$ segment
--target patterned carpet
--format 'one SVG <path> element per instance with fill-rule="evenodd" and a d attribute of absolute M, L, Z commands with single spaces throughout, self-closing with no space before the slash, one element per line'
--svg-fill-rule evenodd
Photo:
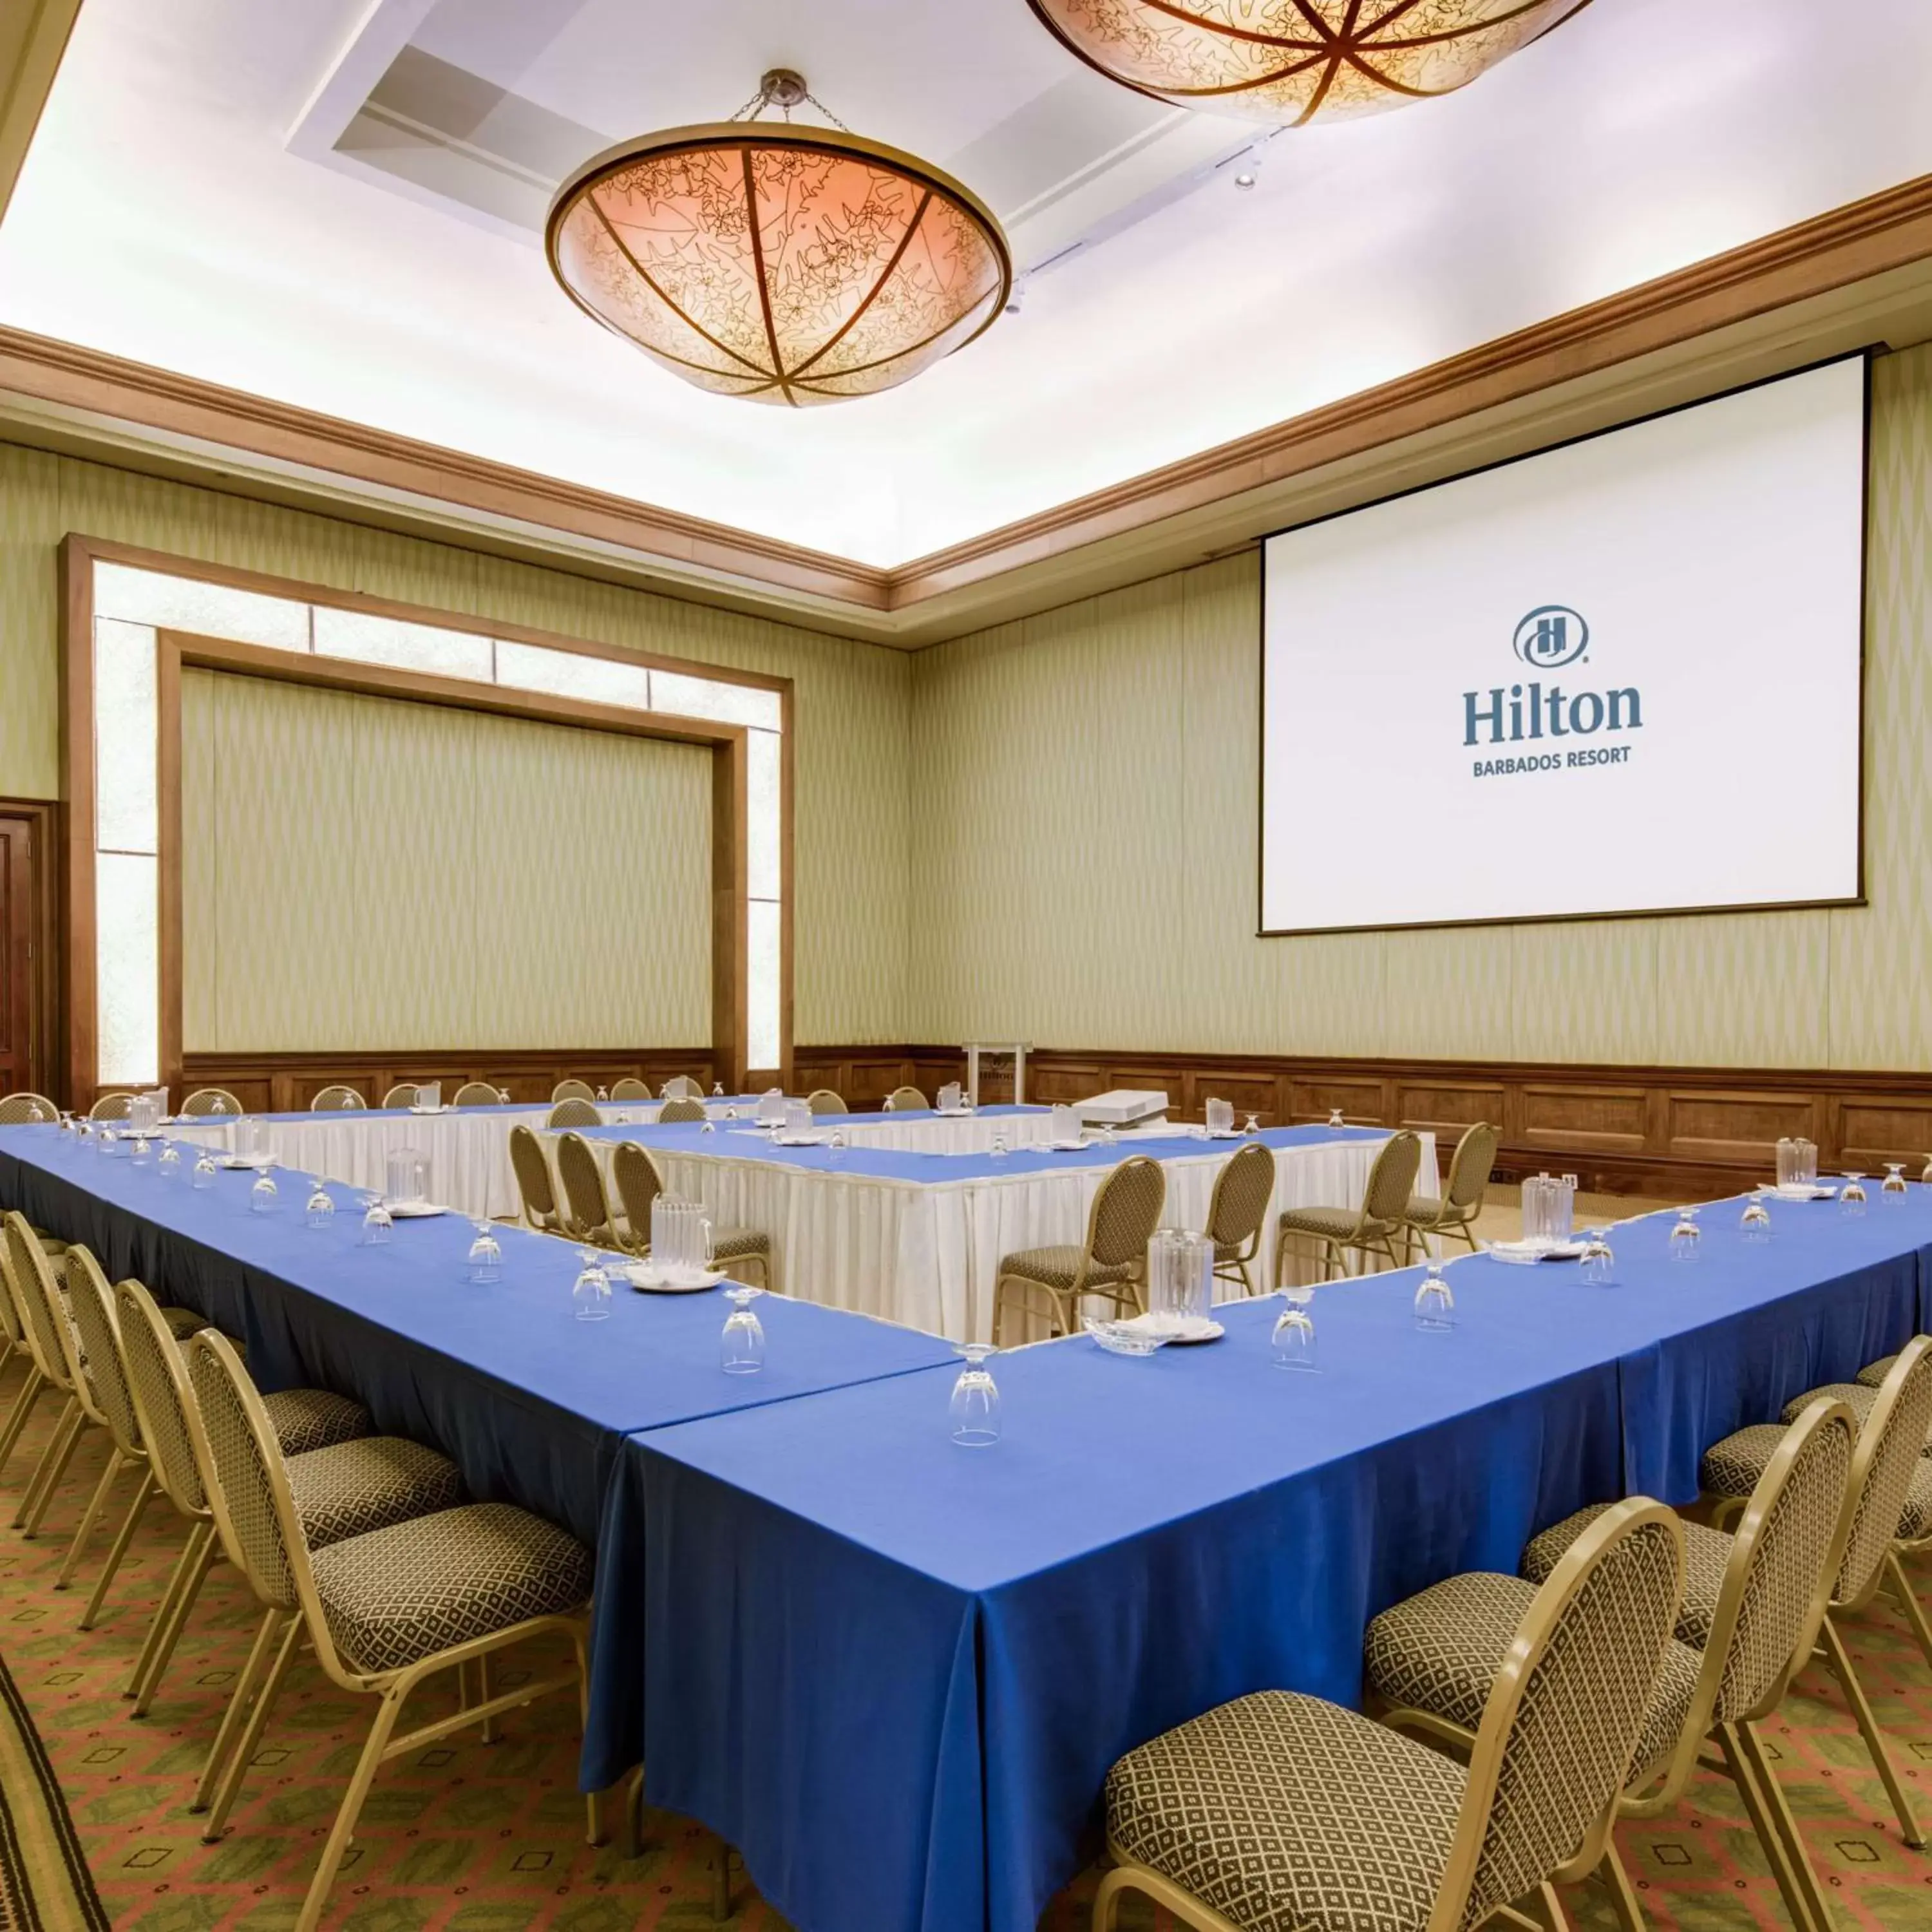
<path fill-rule="evenodd" d="M 310 1666 L 294 1673 L 224 1842 L 205 1846 L 185 1804 L 254 1619 L 239 1580 L 217 1570 L 147 1720 L 133 1721 L 118 1695 L 179 1539 L 163 1505 L 152 1510 L 95 1632 L 76 1630 L 85 1587 L 56 1594 L 51 1581 L 100 1460 L 84 1450 L 35 1543 L 5 1528 L 44 1423 L 0 1478 L 0 1652 L 63 1790 L 108 1923 L 132 1932 L 279 1932 L 290 1925 L 368 1721 L 369 1702 L 345 1697 Z M 710 1924 L 711 1838 L 686 1820 L 649 1814 L 640 1857 L 585 1846 L 573 1778 L 578 1725 L 566 1700 L 557 1699 L 508 1719 L 502 1739 L 485 1747 L 470 1732 L 382 1770 L 325 1922 L 368 1932 L 688 1932 Z M 1834 1684 L 1814 1667 L 1768 1739 L 1844 1925 L 1882 1932 L 1932 1932 L 1932 1854 L 1905 1850 Z M 1730 1786 L 1706 1775 L 1676 1816 L 1618 1834 L 1652 1925 L 1688 1932 L 1785 1931 L 1784 1910 Z M 1853 1645 L 1904 1771 L 1932 1824 L 1932 1681 L 1900 1623 L 1880 1616 L 1858 1626 Z M 1094 1879 L 1090 1873 L 1054 1900 L 1042 1922 L 1046 1932 L 1081 1932 Z M 43 1899 L 42 1932 L 88 1932 L 100 1923 L 72 1893 Z M 734 1925 L 763 1930 L 782 1924 L 737 1872 Z M 1582 1893 L 1569 1900 L 1576 1925 L 1608 1932 L 1613 1922 L 1602 1902 Z M 0 1746 L 0 1790 L 17 1817 L 22 1760 Z M 1141 1906 L 1123 1919 L 1138 1932 L 1173 1922 Z"/>

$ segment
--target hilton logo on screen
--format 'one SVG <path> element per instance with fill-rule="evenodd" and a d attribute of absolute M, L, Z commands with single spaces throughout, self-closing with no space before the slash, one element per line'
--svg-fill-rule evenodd
<path fill-rule="evenodd" d="M 1464 693 L 1465 747 L 1572 738 L 1639 729 L 1643 723 L 1640 692 L 1635 687 L 1567 692 L 1560 683 L 1532 680 Z M 1580 612 L 1566 605 L 1548 604 L 1532 608 L 1518 621 L 1512 635 L 1513 654 L 1533 671 L 1548 672 L 1586 661 L 1591 638 L 1590 625 Z M 1473 775 L 1479 777 L 1626 762 L 1628 746 L 1594 746 L 1475 760 Z"/>

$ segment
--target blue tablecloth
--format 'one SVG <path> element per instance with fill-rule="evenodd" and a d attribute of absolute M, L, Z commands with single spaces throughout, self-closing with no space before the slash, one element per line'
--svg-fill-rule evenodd
<path fill-rule="evenodd" d="M 349 1190 L 331 1190 L 341 1206 L 326 1231 L 303 1224 L 304 1186 L 284 1174 L 279 1210 L 266 1216 L 248 1211 L 253 1174 L 224 1170 L 205 1192 L 126 1157 L 95 1154 L 55 1127 L 0 1129 L 0 1202 L 64 1238 L 86 1244 L 112 1279 L 136 1276 L 164 1300 L 190 1307 L 247 1342 L 251 1373 L 266 1391 L 299 1384 L 330 1388 L 364 1402 L 378 1428 L 435 1446 L 457 1461 L 473 1498 L 513 1501 L 566 1526 L 598 1550 L 595 1666 L 605 1688 L 602 1702 L 622 1728 L 634 1729 L 641 1659 L 634 1643 L 604 1641 L 607 1630 L 628 1630 L 641 1584 L 641 1546 L 632 1523 L 616 1544 L 604 1533 L 605 1491 L 627 1432 L 772 1402 L 952 1359 L 944 1341 L 866 1318 L 773 1295 L 758 1303 L 769 1340 L 766 1367 L 754 1376 L 726 1376 L 719 1365 L 724 1304 L 718 1293 L 646 1296 L 619 1283 L 606 1321 L 576 1321 L 570 1294 L 580 1264 L 571 1244 L 512 1228 L 499 1228 L 505 1279 L 486 1286 L 464 1279 L 472 1225 L 458 1215 L 398 1222 L 387 1246 L 359 1247 L 361 1211 Z M 611 1764 L 610 1747 L 594 1723 L 585 1755 L 614 1776 L 635 1756 Z"/>
<path fill-rule="evenodd" d="M 1586 1288 L 1573 1265 L 1514 1268 L 1481 1257 L 1452 1267 L 1459 1325 L 1448 1334 L 1415 1329 L 1413 1270 L 1335 1286 L 1316 1297 L 1323 1372 L 1284 1374 L 1269 1360 L 1274 1300 L 1222 1309 L 1228 1335 L 1212 1347 L 1125 1361 L 1079 1338 L 998 1358 L 1006 1432 L 994 1449 L 964 1451 L 949 1440 L 946 1369 L 632 1438 L 610 1492 L 614 1509 L 649 1522 L 644 1755 L 650 1801 L 700 1818 L 740 1847 L 766 1898 L 806 1932 L 918 1927 L 934 1932 L 1024 1932 L 1090 1852 L 1104 1774 L 1118 1755 L 1169 1726 L 1247 1690 L 1282 1684 L 1347 1701 L 1358 1695 L 1363 1626 L 1385 1606 L 1458 1570 L 1513 1569 L 1527 1537 L 1582 1504 L 1642 1490 L 1688 1501 L 1702 1446 L 1744 1421 L 1772 1419 L 1790 1396 L 1899 1346 L 1918 1327 L 1932 1228 L 1932 1195 L 1850 1220 L 1831 1207 L 1778 1206 L 1769 1246 L 1739 1243 L 1735 1202 L 1708 1209 L 1703 1254 L 1690 1266 L 1665 1258 L 1666 1217 L 1618 1231 L 1618 1286 Z"/>

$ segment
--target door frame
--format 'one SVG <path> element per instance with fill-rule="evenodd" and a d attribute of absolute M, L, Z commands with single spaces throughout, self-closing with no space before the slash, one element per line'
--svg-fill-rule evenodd
<path fill-rule="evenodd" d="M 29 914 L 33 957 L 28 976 L 29 1030 L 22 1085 L 65 1105 L 66 1064 L 60 995 L 65 979 L 62 962 L 65 932 L 59 902 L 63 811 L 59 801 L 0 796 L 0 818 L 24 820 L 28 826 L 31 845 Z"/>

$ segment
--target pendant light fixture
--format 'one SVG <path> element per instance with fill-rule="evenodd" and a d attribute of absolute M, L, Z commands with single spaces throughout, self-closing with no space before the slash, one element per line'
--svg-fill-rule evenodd
<path fill-rule="evenodd" d="M 554 274 L 577 305 L 689 382 L 716 393 L 799 407 L 870 394 L 897 386 L 974 339 L 1001 314 L 1012 280 L 1011 258 L 998 220 L 975 195 L 934 166 L 843 128 L 792 124 L 790 110 L 806 100 L 828 115 L 795 72 L 774 69 L 730 121 L 678 128 L 624 142 L 592 158 L 561 186 L 548 216 L 545 246 Z M 775 107 L 784 120 L 758 118 Z"/>
<path fill-rule="evenodd" d="M 1170 102 L 1288 126 L 1364 115 L 1453 92 L 1576 13 L 1588 0 L 1028 0 L 1035 14 L 1080 58 L 1124 86 Z"/>

